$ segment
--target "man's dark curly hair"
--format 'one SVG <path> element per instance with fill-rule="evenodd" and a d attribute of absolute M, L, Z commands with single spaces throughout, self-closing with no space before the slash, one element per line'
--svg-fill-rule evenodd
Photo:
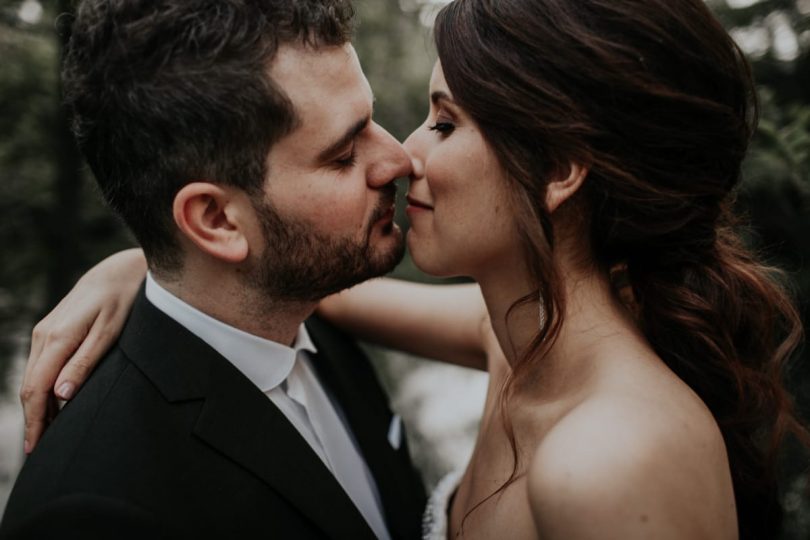
<path fill-rule="evenodd" d="M 317 47 L 340 45 L 350 40 L 354 14 L 349 0 L 84 0 L 78 7 L 62 72 L 65 103 L 73 116 L 74 133 L 109 205 L 124 219 L 142 246 L 152 269 L 166 272 L 177 270 L 183 261 L 176 240 L 171 208 L 174 196 L 185 184 L 199 179 L 238 187 L 254 195 L 262 188 L 266 171 L 266 158 L 272 144 L 291 131 L 297 120 L 290 99 L 268 75 L 269 66 L 281 44 L 297 42 Z"/>

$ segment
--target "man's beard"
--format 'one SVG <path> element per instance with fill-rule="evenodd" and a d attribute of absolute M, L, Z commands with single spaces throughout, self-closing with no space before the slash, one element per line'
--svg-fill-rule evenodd
<path fill-rule="evenodd" d="M 403 257 L 405 248 L 401 231 L 391 223 L 382 230 L 385 235 L 393 235 L 397 241 L 385 251 L 375 250 L 371 243 L 374 226 L 388 211 L 395 200 L 396 186 L 392 183 L 383 190 L 380 202 L 370 218 L 362 241 L 346 237 L 334 237 L 315 231 L 306 223 L 280 217 L 268 202 L 258 195 L 253 202 L 261 224 L 266 247 L 262 255 L 254 259 L 245 276 L 250 286 L 261 290 L 267 299 L 272 301 L 309 302 L 315 301 L 364 281 L 390 272 Z"/>

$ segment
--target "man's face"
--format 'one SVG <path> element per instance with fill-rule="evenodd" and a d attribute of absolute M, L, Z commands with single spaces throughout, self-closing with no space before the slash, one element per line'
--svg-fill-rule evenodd
<path fill-rule="evenodd" d="M 391 270 L 402 257 L 404 246 L 401 230 L 393 221 L 395 189 L 393 179 L 411 174 L 411 162 L 401 146 L 389 133 L 372 121 L 373 96 L 353 48 L 347 44 L 339 47 L 323 47 L 316 50 L 308 47 L 285 45 L 280 48 L 270 70 L 271 77 L 290 98 L 299 121 L 297 127 L 273 146 L 268 157 L 268 178 L 265 184 L 265 198 L 253 200 L 261 223 L 262 251 L 252 253 L 248 280 L 276 299 L 312 301 Z"/>

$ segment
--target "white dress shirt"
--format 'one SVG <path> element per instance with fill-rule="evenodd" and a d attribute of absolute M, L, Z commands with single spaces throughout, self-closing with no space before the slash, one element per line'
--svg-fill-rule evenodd
<path fill-rule="evenodd" d="M 217 320 L 189 305 L 163 288 L 147 272 L 145 297 L 156 307 L 205 342 L 230 362 L 267 396 L 293 425 L 334 476 L 363 516 L 376 536 L 382 540 L 391 540 L 383 516 L 382 506 L 376 484 L 343 417 L 320 383 L 311 365 L 309 354 L 317 352 L 304 325 L 300 325 L 295 343 L 290 347 L 250 334 Z"/>

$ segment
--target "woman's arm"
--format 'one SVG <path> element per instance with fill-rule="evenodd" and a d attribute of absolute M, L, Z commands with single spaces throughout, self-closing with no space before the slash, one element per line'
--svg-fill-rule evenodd
<path fill-rule="evenodd" d="M 487 370 L 483 330 L 487 324 L 486 307 L 478 286 L 474 284 L 454 285 L 427 285 L 385 278 L 369 281 L 324 299 L 318 307 L 318 313 L 358 338 L 422 356 L 482 370 Z"/>
<path fill-rule="evenodd" d="M 33 330 L 30 352 L 20 393 L 25 419 L 25 452 L 30 453 L 49 423 L 49 412 L 53 412 L 54 395 L 67 401 L 84 382 L 103 355 L 120 334 L 139 287 L 146 273 L 146 263 L 141 249 L 130 249 L 112 255 L 95 266 L 82 277 L 70 292 Z"/>

